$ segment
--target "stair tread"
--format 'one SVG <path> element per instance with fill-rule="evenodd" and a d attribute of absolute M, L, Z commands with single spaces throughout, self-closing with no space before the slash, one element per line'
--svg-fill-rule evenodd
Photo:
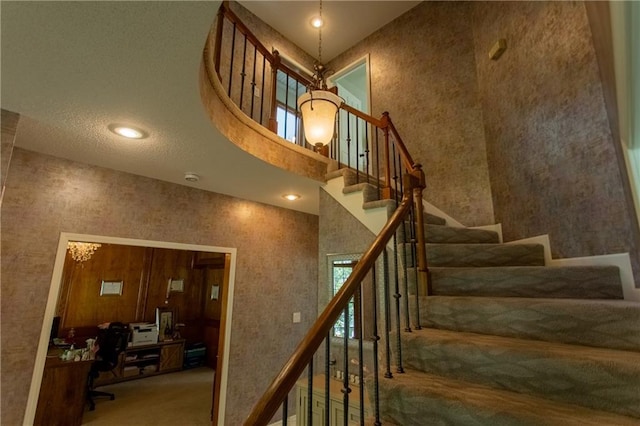
<path fill-rule="evenodd" d="M 381 412 L 392 422 L 405 425 L 424 424 L 425 415 L 436 425 L 438 420 L 453 424 L 510 425 L 546 425 L 562 423 L 566 425 L 638 425 L 639 419 L 614 414 L 569 404 L 556 402 L 534 396 L 517 393 L 459 380 L 406 369 L 404 374 L 394 374 L 393 379 L 380 379 L 380 389 L 388 397 L 381 399 Z M 438 404 L 430 407 L 429 401 Z"/>
<path fill-rule="evenodd" d="M 424 372 L 474 382 L 495 388 L 530 394 L 561 402 L 570 403 L 624 415 L 640 417 L 640 352 L 557 343 L 427 328 L 401 334 L 403 343 L 403 366 Z"/>
<path fill-rule="evenodd" d="M 421 326 L 480 333 L 586 345 L 640 351 L 640 303 L 621 300 L 524 298 L 518 297 L 433 296 L 420 297 L 420 308 Z"/>
<path fill-rule="evenodd" d="M 530 244 L 508 245 L 496 243 L 457 243 L 451 244 L 443 243 L 437 244 L 427 244 L 427 258 L 430 266 L 451 267 L 477 267 L 500 266 L 544 266 L 544 249 L 542 245 L 536 244 Z"/>
<path fill-rule="evenodd" d="M 425 235 L 428 243 L 499 243 L 499 237 L 497 232 L 483 229 L 467 228 L 454 227 L 443 225 L 425 224 Z"/>

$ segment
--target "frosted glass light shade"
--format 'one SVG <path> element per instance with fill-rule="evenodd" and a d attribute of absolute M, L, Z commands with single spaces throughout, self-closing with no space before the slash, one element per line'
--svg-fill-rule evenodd
<path fill-rule="evenodd" d="M 334 134 L 335 119 L 338 108 L 343 103 L 343 99 L 331 92 L 323 90 L 314 90 L 301 95 L 298 99 L 298 105 L 301 111 L 305 136 L 308 142 L 314 145 L 320 144 L 325 145 L 329 144 Z"/>

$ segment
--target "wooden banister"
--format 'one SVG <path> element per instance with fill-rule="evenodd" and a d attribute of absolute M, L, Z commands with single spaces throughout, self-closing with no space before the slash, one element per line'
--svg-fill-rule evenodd
<path fill-rule="evenodd" d="M 253 408 L 243 425 L 250 426 L 258 426 L 267 425 L 275 414 L 287 395 L 291 390 L 336 321 L 345 308 L 365 277 L 375 265 L 375 261 L 381 254 L 398 227 L 402 223 L 412 204 L 412 187 L 407 187 L 399 206 L 369 248 L 358 262 L 347 280 L 319 317 L 261 398 Z"/>

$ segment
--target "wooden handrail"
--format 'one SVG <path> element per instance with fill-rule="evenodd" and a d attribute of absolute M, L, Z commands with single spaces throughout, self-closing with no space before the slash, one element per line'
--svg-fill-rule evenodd
<path fill-rule="evenodd" d="M 392 132 L 394 136 L 396 141 L 396 145 L 400 151 L 402 157 L 405 164 L 405 166 L 408 170 L 412 170 L 416 167 L 416 163 L 413 160 L 409 152 L 392 122 L 390 117 L 386 111 L 385 114 L 390 131 Z"/>
<path fill-rule="evenodd" d="M 341 109 L 384 132 L 385 142 L 384 146 L 386 187 L 382 189 L 382 194 L 387 198 L 392 198 L 390 162 L 390 135 L 394 141 L 394 153 L 397 152 L 407 173 L 404 178 L 403 196 L 395 211 L 382 230 L 357 264 L 346 281 L 314 323 L 291 356 L 256 404 L 245 421 L 245 425 L 256 426 L 267 425 L 278 410 L 326 337 L 337 319 L 341 315 L 367 274 L 375 267 L 375 263 L 407 215 L 412 206 L 415 208 L 418 229 L 422 229 L 423 223 L 422 191 L 425 186 L 425 177 L 420 165 L 415 163 L 386 111 L 381 118 L 375 118 L 346 104 L 341 104 Z M 270 52 L 242 22 L 229 6 L 229 2 L 224 0 L 220 8 L 214 43 L 207 42 L 204 54 L 205 73 L 210 80 L 214 79 L 214 72 L 220 80 L 220 64 L 224 19 L 228 19 L 239 32 L 248 40 L 272 67 L 271 88 L 276 87 L 276 74 L 279 70 L 309 87 L 312 83 L 310 79 L 283 64 L 277 51 Z M 417 265 L 421 292 L 430 293 L 423 232 L 419 231 L 417 237 L 418 246 Z M 276 133 L 275 109 L 276 105 L 275 92 L 273 92 L 271 101 L 266 108 L 270 108 L 269 128 Z M 394 174 L 402 174 L 397 168 L 394 159 Z M 211 57 L 211 46 L 214 51 Z"/>
<path fill-rule="evenodd" d="M 340 108 L 362 119 L 375 126 L 380 128 L 384 128 L 388 125 L 380 119 L 377 119 L 363 112 L 352 107 L 345 103 L 343 103 Z"/>
<path fill-rule="evenodd" d="M 324 340 L 337 319 L 345 308 L 365 277 L 374 266 L 377 258 L 381 255 L 387 244 L 403 221 L 413 202 L 413 185 L 409 185 L 405 189 L 402 200 L 393 214 L 374 241 L 359 261 L 346 281 L 318 318 L 261 398 L 256 404 L 243 424 L 247 426 L 260 426 L 268 424 Z M 412 175 L 409 180 L 415 181 Z"/>
<path fill-rule="evenodd" d="M 278 57 L 277 51 L 272 53 L 263 45 L 251 31 L 230 8 L 227 1 L 223 1 L 220 10 L 224 17 L 225 17 L 231 22 L 236 24 L 236 29 L 242 33 L 257 49 L 265 58 L 269 63 L 273 65 L 275 69 L 280 70 L 297 80 L 303 82 L 305 86 L 309 86 L 312 82 L 310 78 L 302 75 L 281 62 Z M 219 28 L 217 31 L 221 31 Z"/>

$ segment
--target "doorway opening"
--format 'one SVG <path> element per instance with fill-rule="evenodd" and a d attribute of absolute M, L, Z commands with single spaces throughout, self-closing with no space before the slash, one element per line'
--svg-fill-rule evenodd
<path fill-rule="evenodd" d="M 361 58 L 334 74 L 328 80 L 328 84 L 338 87 L 338 95 L 343 98 L 346 104 L 365 113 L 370 114 L 371 107 L 370 97 L 370 76 L 369 55 Z M 357 153 L 365 153 L 368 144 L 367 137 L 371 132 L 365 131 L 365 122 L 360 120 L 341 109 L 338 117 L 339 125 L 340 149 L 336 159 L 340 163 L 350 168 L 363 170 L 366 163 L 366 157 Z"/>
<path fill-rule="evenodd" d="M 63 313 L 69 326 L 77 320 L 78 312 L 61 312 L 61 304 L 66 303 L 70 295 L 70 277 L 64 275 L 77 268 L 81 274 L 90 275 L 89 267 L 82 265 L 74 265 L 74 261 L 67 253 L 68 243 L 72 241 L 88 242 L 101 244 L 103 249 L 102 256 L 108 256 L 106 249 L 110 247 L 112 254 L 118 251 L 136 253 L 142 256 L 141 271 L 139 279 L 105 276 L 98 281 L 96 291 L 91 290 L 93 299 L 102 298 L 104 307 L 110 304 L 125 305 L 116 301 L 110 302 L 109 298 L 123 298 L 114 294 L 99 295 L 102 293 L 126 293 L 133 301 L 130 307 L 135 313 L 116 313 L 123 317 L 128 316 L 151 323 L 156 314 L 156 308 L 160 306 L 176 306 L 176 325 L 181 322 L 178 301 L 190 291 L 205 303 L 210 301 L 209 311 L 219 313 L 217 344 L 218 348 L 215 358 L 215 378 L 213 383 L 212 424 L 223 424 L 226 401 L 230 336 L 236 263 L 236 249 L 232 248 L 120 238 L 81 234 L 61 233 L 36 358 L 25 414 L 25 424 L 31 424 L 35 418 L 46 359 L 56 314 Z M 188 256 L 194 270 L 198 269 L 199 287 L 188 290 L 187 282 L 179 274 L 171 276 L 166 281 L 151 285 L 149 273 L 154 251 L 162 265 L 176 261 L 166 258 L 172 256 L 178 258 Z M 188 335 L 187 327 L 181 329 L 176 327 L 177 334 L 170 337 L 187 341 L 179 333 Z M 183 319 L 189 318 L 187 312 L 190 308 L 183 307 Z M 90 309 L 79 315 L 96 315 Z M 203 321 L 203 327 L 214 325 L 212 321 Z M 214 269 L 222 269 L 224 273 L 214 273 Z M 114 262 L 114 259 L 102 259 L 107 262 Z M 100 247 L 93 256 L 99 256 Z M 61 334 L 69 333 L 69 327 L 67 331 L 61 330 Z M 115 316 L 111 320 L 120 321 Z M 145 261 L 149 267 L 144 266 Z"/>

